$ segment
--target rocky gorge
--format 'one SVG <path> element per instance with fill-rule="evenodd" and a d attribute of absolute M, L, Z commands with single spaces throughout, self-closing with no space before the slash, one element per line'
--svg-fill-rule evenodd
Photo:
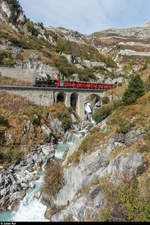
<path fill-rule="evenodd" d="M 87 98 L 83 109 L 86 113 L 85 120 L 81 121 L 77 114 L 78 109 L 73 103 L 68 109 L 63 103 L 61 98 L 57 98 L 57 103 L 50 106 L 37 105 L 27 99 L 16 94 L 11 94 L 6 91 L 0 91 L 0 221 L 8 222 L 27 221 L 70 222 L 75 221 L 79 222 L 94 221 L 99 222 L 106 221 L 115 222 L 150 221 L 150 162 L 150 61 L 149 57 L 150 53 L 150 24 L 139 27 L 129 28 L 116 28 L 94 33 L 90 35 L 83 35 L 78 32 L 59 27 L 44 27 L 42 23 L 37 24 L 26 18 L 18 0 L 13 0 L 13 5 L 9 4 L 11 0 L 0 0 L 0 85 L 28 85 L 19 81 L 29 81 L 32 86 L 37 75 L 44 77 L 50 75 L 53 79 L 76 80 L 114 84 L 116 87 L 104 93 L 103 98 L 93 94 Z M 89 103 L 90 111 L 86 110 Z"/>
<path fill-rule="evenodd" d="M 25 191 L 29 188 L 33 188 L 33 186 L 28 183 L 32 180 L 37 179 L 37 178 L 36 174 L 41 165 L 46 158 L 46 157 L 50 158 L 54 158 L 55 154 L 54 147 L 53 145 L 44 145 L 38 147 L 28 154 L 26 155 L 25 159 L 15 164 L 12 164 L 10 167 L 6 168 L 1 167 L 0 182 L 0 203 L 1 207 L 0 211 L 5 209 L 5 207 L 11 209 L 11 207 L 16 201 L 16 203 L 24 197 L 25 193 Z"/>

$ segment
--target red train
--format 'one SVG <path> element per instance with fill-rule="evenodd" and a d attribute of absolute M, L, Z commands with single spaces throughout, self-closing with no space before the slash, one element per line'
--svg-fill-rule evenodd
<path fill-rule="evenodd" d="M 109 89 L 114 88 L 114 85 L 110 84 L 105 84 L 90 82 L 78 81 L 80 82 L 76 81 L 65 81 L 53 80 L 47 79 L 49 80 L 36 79 L 35 81 L 35 85 L 33 86 L 40 87 L 50 87 L 67 88 L 74 88 L 79 89 L 77 88 L 90 89 Z"/>

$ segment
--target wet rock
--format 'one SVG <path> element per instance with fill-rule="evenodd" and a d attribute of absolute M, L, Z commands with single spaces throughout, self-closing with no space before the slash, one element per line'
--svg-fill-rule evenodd
<path fill-rule="evenodd" d="M 0 171 L 3 170 L 3 166 L 0 166 Z"/>
<path fill-rule="evenodd" d="M 13 201 L 10 207 L 11 209 L 12 210 L 17 212 L 19 208 L 19 201 L 14 201 L 14 203 Z"/>
<path fill-rule="evenodd" d="M 2 196 L 5 196 L 7 192 L 7 190 L 6 189 L 2 189 L 0 192 L 1 197 Z"/>
<path fill-rule="evenodd" d="M 22 196 L 21 192 L 16 192 L 12 194 L 9 200 L 10 204 L 11 203 L 14 201 L 18 200 L 22 198 Z"/>
<path fill-rule="evenodd" d="M 50 220 L 51 218 L 51 211 L 52 213 L 51 207 L 48 207 L 46 210 L 45 215 L 44 215 L 46 219 Z"/>
<path fill-rule="evenodd" d="M 29 184 L 29 188 L 34 189 L 35 187 L 35 183 L 34 185 L 31 181 Z"/>
<path fill-rule="evenodd" d="M 34 196 L 35 198 L 40 199 L 41 193 L 40 191 L 39 191 L 35 193 Z"/>
<path fill-rule="evenodd" d="M 49 194 L 48 194 L 44 192 L 42 192 L 41 197 L 41 202 L 48 207 L 54 207 L 55 205 L 54 201 L 51 199 L 50 200 Z"/>

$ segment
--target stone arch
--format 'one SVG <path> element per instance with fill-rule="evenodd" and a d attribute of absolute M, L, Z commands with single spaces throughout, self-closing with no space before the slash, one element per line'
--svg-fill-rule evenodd
<path fill-rule="evenodd" d="M 101 105 L 101 99 L 99 95 L 92 93 L 93 94 L 89 94 L 85 99 L 84 106 L 85 119 L 91 121 L 92 121 L 92 116 L 95 111 L 97 107 L 97 103 L 100 107 Z"/>
<path fill-rule="evenodd" d="M 64 104 L 65 100 L 65 93 L 63 92 L 59 92 L 57 95 L 56 102 L 58 103 L 59 102 L 63 102 Z"/>
<path fill-rule="evenodd" d="M 92 104 L 91 105 L 93 109 L 96 105 L 97 104 L 101 105 L 99 104 L 101 104 L 101 99 L 99 95 L 95 94 L 91 94 L 87 96 L 86 101 L 88 101 Z"/>
<path fill-rule="evenodd" d="M 75 111 L 77 106 L 78 97 L 77 93 L 72 93 L 70 97 L 70 105 Z"/>

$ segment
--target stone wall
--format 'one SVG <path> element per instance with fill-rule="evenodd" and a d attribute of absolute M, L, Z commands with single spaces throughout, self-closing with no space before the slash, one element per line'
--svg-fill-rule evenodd
<path fill-rule="evenodd" d="M 29 81 L 34 82 L 36 77 L 37 77 L 38 73 L 35 73 L 31 71 L 24 69 L 12 68 L 4 67 L 0 67 L 0 71 L 2 75 L 2 76 L 14 78 L 25 81 Z"/>
<path fill-rule="evenodd" d="M 62 93 L 64 96 L 64 102 L 67 108 L 71 106 L 71 95 L 75 93 L 75 91 L 67 90 L 57 90 L 40 89 L 32 88 L 7 87 L 5 88 L 1 86 L 0 89 L 0 91 L 4 90 L 4 91 L 25 97 L 27 97 L 27 99 L 35 103 L 35 104 L 49 106 L 55 104 L 53 103 L 57 103 L 57 97 L 59 93 Z M 87 99 L 90 95 L 95 94 L 99 96 L 101 99 L 104 95 L 104 92 L 92 92 L 79 91 L 77 94 L 76 111 L 81 120 L 84 120 L 86 116 L 85 111 L 85 104 L 87 101 Z"/>

